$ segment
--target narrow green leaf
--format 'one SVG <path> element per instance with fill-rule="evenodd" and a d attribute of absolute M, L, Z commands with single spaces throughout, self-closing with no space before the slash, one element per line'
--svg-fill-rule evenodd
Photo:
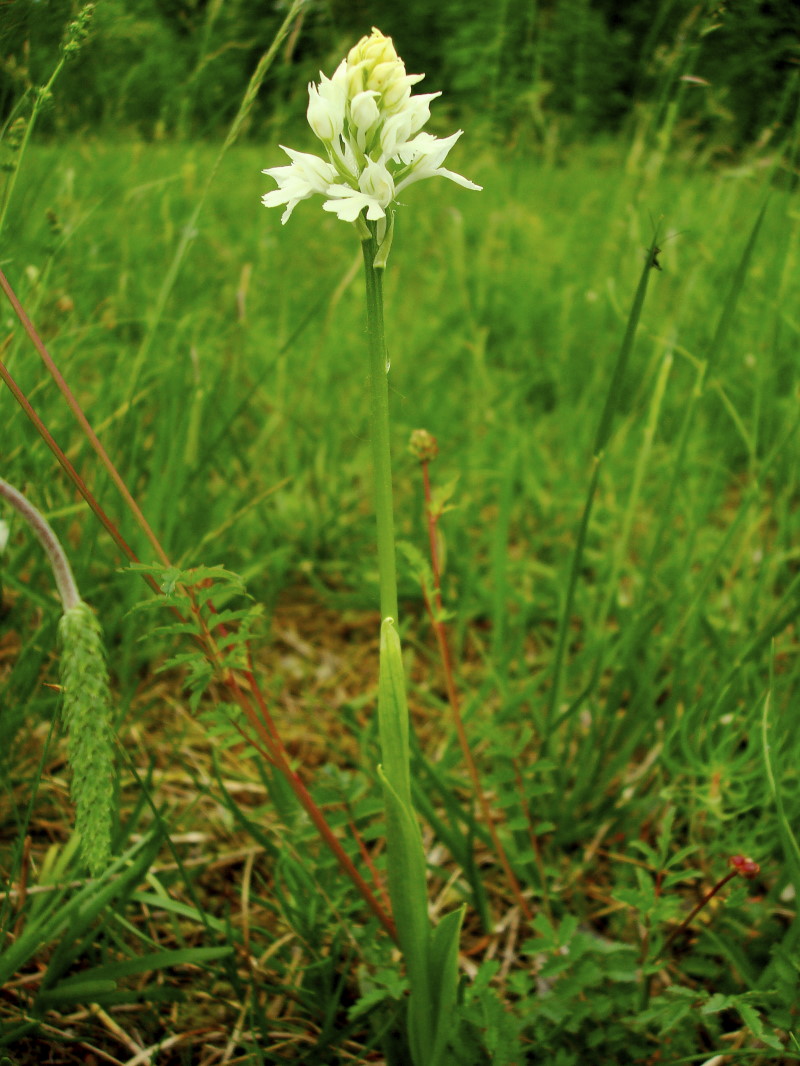
<path fill-rule="evenodd" d="M 398 633 L 392 619 L 388 618 L 382 622 L 380 641 L 380 666 L 378 706 L 381 753 L 384 772 L 394 791 L 403 803 L 410 806 L 411 802 L 409 759 L 408 715 L 401 647 Z"/>
<path fill-rule="evenodd" d="M 638 327 L 656 254 L 658 233 L 656 229 L 647 255 L 630 311 L 623 340 L 618 353 L 593 445 L 591 478 L 576 538 L 575 548 L 572 556 L 566 594 L 561 605 L 550 696 L 545 713 L 545 744 L 549 745 L 551 738 L 551 728 L 560 703 L 568 634 L 579 576 L 605 448 L 611 434 L 622 385 Z"/>
<path fill-rule="evenodd" d="M 136 974 L 162 970 L 179 965 L 192 965 L 201 967 L 210 962 L 231 954 L 233 950 L 232 946 L 224 946 L 185 948 L 151 953 L 140 957 L 104 964 L 82 972 L 78 978 L 61 981 L 56 989 L 91 981 L 100 982 L 104 981 L 114 983 L 121 978 Z"/>
<path fill-rule="evenodd" d="M 436 1034 L 428 1066 L 439 1066 L 444 1060 L 448 1041 L 454 1028 L 454 1016 L 458 987 L 458 956 L 459 940 L 465 909 L 464 905 L 442 917 L 430 936 L 429 965 L 429 982 L 434 995 L 435 1013 L 434 1022 Z"/>
<path fill-rule="evenodd" d="M 409 1036 L 415 1066 L 426 1066 L 426 1056 L 433 1045 L 435 1035 L 432 993 L 429 983 L 428 961 L 430 928 L 427 910 L 426 866 L 421 835 L 418 823 L 410 806 L 402 802 L 379 765 L 377 772 L 383 786 L 387 828 L 387 871 L 390 896 L 400 944 L 405 960 L 411 991 L 408 1010 Z"/>
<path fill-rule="evenodd" d="M 595 438 L 593 453 L 595 457 L 599 456 L 605 447 L 611 434 L 614 417 L 621 393 L 621 389 L 639 322 L 657 249 L 658 232 L 656 231 L 646 257 L 631 309 L 622 343 L 618 353 Z"/>
<path fill-rule="evenodd" d="M 716 361 L 723 346 L 732 323 L 736 306 L 741 292 L 752 255 L 766 211 L 767 201 L 760 210 L 738 264 L 731 287 L 727 295 L 708 354 L 705 371 L 707 375 L 711 367 Z"/>
<path fill-rule="evenodd" d="M 787 817 L 782 794 L 777 784 L 775 770 L 769 740 L 769 709 L 771 694 L 771 689 L 765 697 L 762 713 L 762 746 L 768 783 L 776 808 L 778 819 L 778 828 L 786 862 L 796 891 L 800 892 L 800 846 Z"/>
<path fill-rule="evenodd" d="M 101 879 L 88 882 L 72 898 L 67 898 L 67 893 L 58 893 L 59 906 L 48 908 L 29 921 L 15 942 L 4 949 L 0 958 L 0 984 L 3 984 L 45 945 L 51 945 L 60 937 L 64 938 L 51 957 L 45 981 L 53 974 L 55 979 L 65 969 L 73 955 L 80 951 L 80 944 L 76 949 L 76 941 L 91 921 L 86 919 L 87 910 L 95 915 L 115 893 L 121 893 L 126 886 L 118 875 L 136 853 L 140 852 L 140 862 L 135 865 L 135 874 L 139 878 L 155 853 L 155 848 L 146 848 L 147 840 L 138 843 L 110 866 Z M 99 887 L 104 885 L 107 891 L 99 891 Z"/>
<path fill-rule="evenodd" d="M 50 989 L 85 947 L 83 937 L 94 921 L 99 920 L 105 911 L 109 919 L 114 911 L 108 906 L 112 900 L 125 901 L 133 888 L 142 880 L 158 849 L 160 838 L 156 834 L 137 845 L 110 866 L 103 877 L 89 884 L 79 893 L 75 909 L 70 908 L 70 920 L 60 943 L 52 955 L 42 982 L 42 992 Z M 130 861 L 135 854 L 135 861 Z"/>
<path fill-rule="evenodd" d="M 76 980 L 61 982 L 53 988 L 42 991 L 39 995 L 37 1002 L 44 1007 L 58 1003 L 85 1003 L 92 1002 L 102 995 L 116 991 L 117 987 L 116 982 L 112 980 Z"/>

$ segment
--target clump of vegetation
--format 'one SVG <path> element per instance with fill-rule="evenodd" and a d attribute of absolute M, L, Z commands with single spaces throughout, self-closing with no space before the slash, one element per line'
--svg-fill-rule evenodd
<path fill-rule="evenodd" d="M 286 229 L 258 206 L 268 168 L 291 195 L 274 132 L 266 147 L 243 142 L 263 85 L 271 85 L 270 123 L 289 124 L 300 60 L 332 70 L 316 45 L 321 10 L 296 0 L 255 55 L 228 46 L 229 17 L 255 17 L 245 3 L 182 12 L 192 62 L 156 71 L 171 83 L 157 143 L 152 113 L 127 133 L 98 124 L 88 138 L 69 95 L 73 66 L 113 43 L 101 6 L 66 13 L 57 41 L 31 36 L 29 73 L 7 93 L 2 186 L 4 471 L 59 531 L 81 588 L 103 619 L 115 714 L 80 770 L 77 818 L 93 817 L 108 797 L 114 734 L 117 772 L 88 879 L 67 797 L 67 746 L 54 711 L 78 698 L 80 732 L 110 698 L 94 613 L 54 597 L 45 559 L 15 517 L 4 545 L 0 655 L 0 754 L 5 772 L 0 1045 L 13 1062 L 108 1060 L 427 1064 L 791 1062 L 797 1059 L 798 751 L 791 704 L 796 685 L 797 334 L 796 85 L 786 77 L 771 137 L 730 140 L 722 169 L 719 130 L 696 125 L 687 95 L 706 41 L 729 26 L 726 12 L 661 9 L 643 63 L 661 76 L 639 82 L 630 123 L 612 139 L 588 88 L 608 41 L 599 7 L 577 4 L 529 24 L 537 63 L 530 98 L 518 93 L 519 69 L 495 64 L 483 115 L 469 113 L 478 43 L 502 54 L 520 13 L 512 2 L 484 34 L 465 21 L 427 68 L 430 91 L 462 85 L 465 135 L 451 157 L 485 191 L 469 196 L 443 181 L 403 189 L 399 204 L 376 178 L 378 124 L 364 99 L 345 113 L 372 184 L 343 180 L 328 212 L 301 202 Z M 247 72 L 219 145 L 186 139 L 212 97 L 215 63 L 233 51 Z M 555 39 L 578 42 L 583 60 L 571 100 L 541 93 Z M 81 624 L 61 630 L 100 673 L 58 672 L 56 629 L 64 609 Z M 394 518 L 383 479 L 380 553 L 373 552 L 372 498 L 392 445 Z M 311 149 L 309 133 L 295 120 L 279 140 Z M 369 356 L 383 399 L 370 423 Z M 358 197 L 361 233 L 340 221 Z M 604 135 L 579 145 L 573 133 L 593 127 Z M 357 279 L 366 270 L 368 314 Z"/>

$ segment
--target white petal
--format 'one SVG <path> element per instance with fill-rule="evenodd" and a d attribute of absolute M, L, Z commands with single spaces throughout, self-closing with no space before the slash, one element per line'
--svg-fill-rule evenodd
<path fill-rule="evenodd" d="M 390 84 L 385 86 L 383 92 L 383 106 L 390 113 L 396 113 L 407 106 L 411 93 L 411 86 L 422 80 L 426 76 L 423 74 L 418 75 L 405 75 L 401 78 L 392 79 Z M 378 87 L 372 85 L 372 77 L 370 83 L 371 87 Z"/>
<path fill-rule="evenodd" d="M 261 199 L 263 205 L 267 207 L 272 207 L 281 206 L 286 203 L 293 197 L 289 196 L 286 196 L 282 190 L 274 190 L 263 195 Z"/>
<path fill-rule="evenodd" d="M 264 173 L 273 178 L 278 183 L 278 188 L 267 193 L 262 198 L 262 203 L 268 207 L 287 205 L 281 221 L 285 225 L 297 204 L 315 194 L 326 194 L 329 187 L 336 177 L 336 172 L 332 165 L 312 154 L 297 152 L 282 145 L 282 147 L 292 161 L 291 165 L 265 169 Z"/>
<path fill-rule="evenodd" d="M 379 202 L 373 197 L 345 186 L 332 186 L 329 190 L 329 195 L 334 194 L 336 198 L 329 199 L 323 205 L 324 210 L 334 213 L 343 221 L 354 222 L 362 210 L 367 209 L 367 218 L 373 220 L 385 217 L 385 211 Z"/>
<path fill-rule="evenodd" d="M 366 197 L 367 202 L 367 218 L 370 220 L 377 220 L 385 218 L 385 211 L 383 206 L 376 200 L 370 197 Z"/>
<path fill-rule="evenodd" d="M 291 166 L 283 166 L 272 168 L 262 170 L 262 173 L 274 178 L 279 184 L 283 184 L 295 174 L 294 168 Z"/>
<path fill-rule="evenodd" d="M 404 188 L 415 182 L 436 176 L 445 177 L 466 188 L 480 192 L 482 188 L 464 177 L 441 166 L 448 153 L 464 131 L 459 131 L 446 138 L 438 139 L 424 132 L 402 147 L 399 156 L 407 165 L 408 171 L 396 185 L 396 195 Z"/>
<path fill-rule="evenodd" d="M 328 185 L 335 181 L 336 175 L 335 170 L 331 164 L 315 155 L 308 153 L 304 153 L 282 146 L 287 155 L 292 159 L 293 167 L 299 179 L 305 181 L 314 192 L 324 193 Z"/>
<path fill-rule="evenodd" d="M 290 202 L 281 217 L 281 222 L 284 226 L 289 219 L 294 209 L 299 201 L 295 200 Z"/>
<path fill-rule="evenodd" d="M 409 119 L 411 128 L 409 133 L 415 133 L 423 127 L 430 117 L 430 102 L 443 94 L 439 92 L 427 94 L 422 94 L 410 97 L 405 106 L 402 113 Z"/>
<path fill-rule="evenodd" d="M 473 182 L 461 175 L 444 168 L 440 168 L 436 171 L 434 176 L 442 176 L 451 180 L 465 188 L 477 191 L 482 191 L 483 187 Z"/>
<path fill-rule="evenodd" d="M 378 106 L 375 101 L 379 94 L 373 91 L 365 91 L 357 94 L 350 102 L 350 108 L 351 116 L 357 128 L 366 132 L 379 121 L 380 117 Z"/>
<path fill-rule="evenodd" d="M 330 80 L 333 85 L 344 94 L 346 94 L 347 78 L 347 59 L 345 58 L 340 63 Z"/>
<path fill-rule="evenodd" d="M 420 167 L 430 171 L 436 170 L 442 163 L 463 132 L 459 130 L 454 134 L 446 138 L 437 138 L 425 132 L 421 132 L 412 140 L 407 143 L 400 154 L 403 162 L 409 163 L 415 168 Z"/>
<path fill-rule="evenodd" d="M 350 199 L 338 199 L 336 200 L 330 200 L 323 203 L 323 210 L 331 212 L 336 214 L 340 220 L 354 222 L 365 205 L 360 200 Z"/>
<path fill-rule="evenodd" d="M 286 209 L 281 218 L 282 224 L 285 224 L 291 215 L 294 209 L 300 201 L 307 197 L 287 197 L 284 191 L 280 190 L 276 190 L 266 194 L 262 198 L 262 202 L 264 206 L 271 207 L 287 205 Z"/>

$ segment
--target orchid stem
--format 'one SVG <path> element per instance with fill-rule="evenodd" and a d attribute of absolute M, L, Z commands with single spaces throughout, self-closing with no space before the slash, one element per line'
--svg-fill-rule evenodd
<path fill-rule="evenodd" d="M 380 592 L 380 605 L 381 619 L 391 618 L 398 623 L 398 611 L 389 419 L 388 367 L 384 328 L 383 305 L 383 270 L 373 265 L 378 249 L 378 243 L 373 230 L 372 238 L 362 241 L 365 270 L 370 371 L 371 415 L 371 430 Z"/>

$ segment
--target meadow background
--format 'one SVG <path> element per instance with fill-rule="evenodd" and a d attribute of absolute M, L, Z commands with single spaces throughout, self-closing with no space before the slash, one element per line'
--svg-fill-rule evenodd
<path fill-rule="evenodd" d="M 13 0 L 0 4 L 0 266 L 176 569 L 221 565 L 242 577 L 251 601 L 223 582 L 225 605 L 264 607 L 246 618 L 259 680 L 292 765 L 363 874 L 380 882 L 382 855 L 375 704 L 378 629 L 361 254 L 354 230 L 307 201 L 286 225 L 259 204 L 283 145 L 315 150 L 305 120 L 307 82 L 332 71 L 358 37 L 378 25 L 433 92 L 433 133 L 465 129 L 449 165 L 485 187 L 478 195 L 442 181 L 414 185 L 404 198 L 385 282 L 398 522 L 401 539 L 427 552 L 422 474 L 406 443 L 417 427 L 436 435 L 440 454 L 429 473 L 442 504 L 443 592 L 464 726 L 518 890 L 511 888 L 466 769 L 413 553 L 401 553 L 401 619 L 415 732 L 414 786 L 428 853 L 432 915 L 467 900 L 460 1032 L 453 1064 L 798 1062 L 798 778 L 799 438 L 798 13 L 795 3 L 559 0 L 548 3 L 306 3 L 285 27 L 256 94 L 247 84 L 284 23 L 290 5 L 231 0 L 78 4 Z M 278 772 L 226 726 L 228 700 L 218 677 L 199 692 L 195 646 L 153 599 L 5 385 L 0 392 L 0 475 L 27 493 L 65 540 L 83 596 L 96 608 L 106 635 L 118 734 L 118 871 L 92 889 L 75 850 L 65 743 L 58 716 L 58 602 L 38 544 L 11 512 L 1 560 L 0 709 L 2 923 L 0 1061 L 14 1063 L 403 1063 L 402 980 L 392 948 Z M 159 563 L 4 296 L 0 298 L 0 360 L 143 564 Z M 623 379 L 610 386 L 655 227 L 661 244 Z M 680 923 L 724 877 L 735 854 L 761 864 L 757 878 L 729 880 L 684 931 Z M 604 410 L 615 416 L 598 466 L 593 453 Z"/>

